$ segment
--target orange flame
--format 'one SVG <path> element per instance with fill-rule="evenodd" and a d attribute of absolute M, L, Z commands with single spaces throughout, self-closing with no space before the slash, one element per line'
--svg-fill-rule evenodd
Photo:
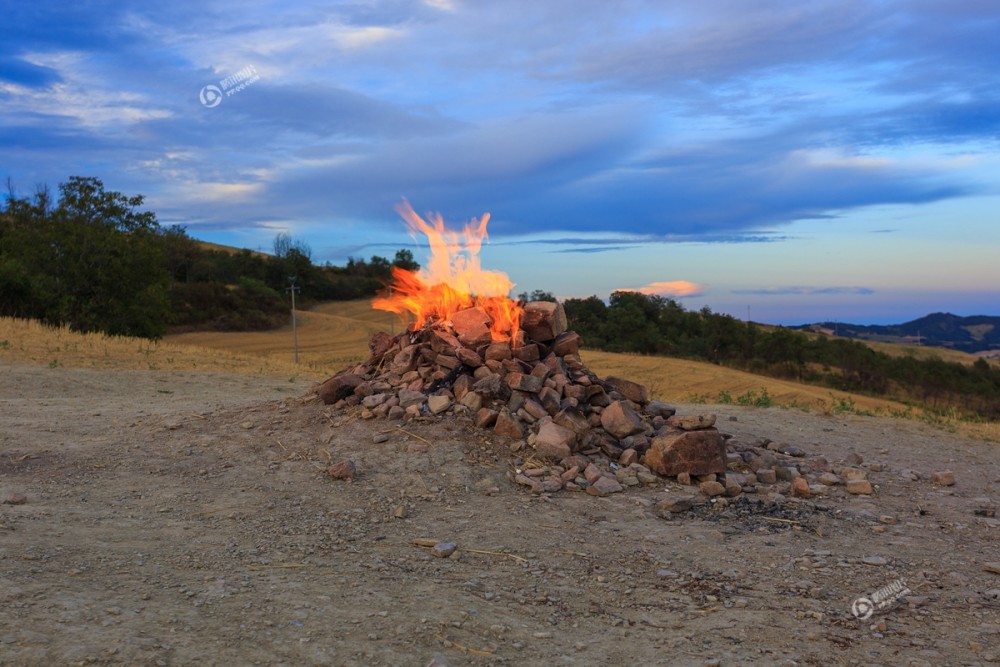
<path fill-rule="evenodd" d="M 415 318 L 411 330 L 419 329 L 429 322 L 447 323 L 455 312 L 477 306 L 487 313 L 492 321 L 491 333 L 494 340 L 514 340 L 520 327 L 521 306 L 507 296 L 514 286 L 506 273 L 481 269 L 478 255 L 483 241 L 488 239 L 486 227 L 491 215 L 485 213 L 480 221 L 473 217 L 462 232 L 447 230 L 440 214 L 429 214 L 429 222 L 419 216 L 405 199 L 396 209 L 406 222 L 412 236 L 420 231 L 428 238 L 431 254 L 428 266 L 415 272 L 393 266 L 392 273 L 393 279 L 387 292 L 372 301 L 373 308 L 403 315 L 409 313 Z"/>

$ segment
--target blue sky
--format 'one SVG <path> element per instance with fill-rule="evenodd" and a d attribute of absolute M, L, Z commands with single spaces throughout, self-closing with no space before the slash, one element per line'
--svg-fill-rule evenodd
<path fill-rule="evenodd" d="M 936 311 L 1000 315 L 1000 10 L 993 1 L 719 0 L 656 2 L 393 0 L 361 2 L 65 2 L 0 0 L 0 174 L 27 196 L 42 182 L 53 188 L 71 175 L 98 176 L 111 189 L 144 196 L 162 224 L 182 224 L 194 238 L 268 250 L 280 231 L 310 245 L 314 261 L 337 263 L 409 247 L 422 262 L 427 246 L 411 238 L 393 208 L 406 197 L 418 212 L 436 211 L 455 227 L 489 211 L 491 243 L 482 250 L 482 266 L 508 272 L 519 290 L 545 289 L 563 297 L 607 296 L 614 289 L 638 289 L 759 321 L 790 324 L 835 319 L 860 323 L 898 323 Z"/>

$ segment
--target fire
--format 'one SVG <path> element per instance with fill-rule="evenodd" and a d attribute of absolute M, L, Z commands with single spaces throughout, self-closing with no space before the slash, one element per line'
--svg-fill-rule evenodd
<path fill-rule="evenodd" d="M 479 255 L 483 241 L 488 239 L 486 228 L 490 218 L 489 212 L 480 219 L 473 218 L 461 232 L 446 229 L 441 214 L 432 214 L 424 221 L 405 200 L 395 208 L 406 222 L 411 234 L 422 233 L 427 237 L 431 253 L 428 265 L 415 272 L 393 266 L 392 273 L 393 279 L 386 293 L 372 301 L 373 308 L 413 316 L 412 330 L 416 330 L 428 323 L 447 323 L 455 312 L 475 307 L 484 310 L 492 321 L 490 328 L 493 339 L 514 341 L 519 330 L 522 307 L 507 296 L 515 285 L 505 273 L 481 269 Z"/>

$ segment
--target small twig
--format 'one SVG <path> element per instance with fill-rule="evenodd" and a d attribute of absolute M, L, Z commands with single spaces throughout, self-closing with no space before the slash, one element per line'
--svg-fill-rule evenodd
<path fill-rule="evenodd" d="M 429 445 L 433 445 L 433 443 L 426 439 L 418 435 L 406 430 L 402 428 L 391 429 L 397 431 L 398 431 L 413 437 Z"/>
<path fill-rule="evenodd" d="M 29 453 L 13 459 L 14 462 L 22 462 L 26 460 L 35 458 L 39 458 L 38 454 Z"/>
<path fill-rule="evenodd" d="M 462 549 L 465 551 L 472 553 L 491 555 L 505 556 L 519 561 L 527 563 L 528 561 L 527 559 L 516 555 L 505 552 L 501 552 L 485 550 L 471 549 Z"/>
<path fill-rule="evenodd" d="M 483 650 L 465 646 L 447 637 L 441 633 L 436 633 L 435 637 L 444 642 L 448 642 L 453 647 L 466 652 L 478 655 L 491 656 L 496 652 Z"/>
<path fill-rule="evenodd" d="M 324 454 L 326 457 L 328 463 L 332 461 L 332 456 L 329 451 L 324 448 L 321 448 L 321 450 Z"/>

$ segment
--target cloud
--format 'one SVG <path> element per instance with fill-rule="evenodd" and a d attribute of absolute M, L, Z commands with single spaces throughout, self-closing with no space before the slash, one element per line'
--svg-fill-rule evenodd
<path fill-rule="evenodd" d="M 635 291 L 647 295 L 656 295 L 674 298 L 681 298 L 702 296 L 708 288 L 704 285 L 684 280 L 676 280 L 674 281 L 663 281 L 653 282 L 641 287 L 633 289 L 625 289 L 619 291 Z"/>
<path fill-rule="evenodd" d="M 812 296 L 845 295 L 867 296 L 875 294 L 876 290 L 869 287 L 851 286 L 812 287 L 798 286 L 751 289 L 740 289 L 732 290 L 732 294 L 764 296 L 776 296 L 791 295 Z"/>

